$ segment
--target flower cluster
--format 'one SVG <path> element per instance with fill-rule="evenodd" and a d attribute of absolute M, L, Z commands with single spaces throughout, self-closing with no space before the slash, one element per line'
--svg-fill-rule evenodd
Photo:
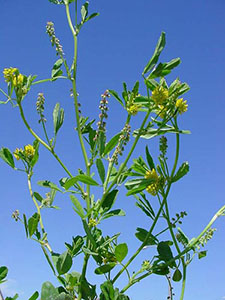
<path fill-rule="evenodd" d="M 110 97 L 108 90 L 107 90 L 101 95 L 101 99 L 100 103 L 99 108 L 101 111 L 101 113 L 99 115 L 99 121 L 97 123 L 98 128 L 96 133 L 95 140 L 96 140 L 100 132 L 101 132 L 105 133 L 106 129 L 106 122 L 103 120 L 108 118 L 107 110 L 108 112 L 108 99 L 106 99 Z"/>
<path fill-rule="evenodd" d="M 158 86 L 153 90 L 152 95 L 151 97 L 156 105 L 163 105 L 168 98 L 169 97 L 169 93 L 168 89 L 165 88 L 161 86 Z"/>
<path fill-rule="evenodd" d="M 141 105 L 139 104 L 133 104 L 127 108 L 128 113 L 132 115 L 136 115 L 141 107 Z"/>
<path fill-rule="evenodd" d="M 151 194 L 151 195 L 156 196 L 157 193 L 159 189 L 160 183 L 160 179 L 156 171 L 154 170 L 156 169 L 152 169 L 150 172 L 150 170 L 146 171 L 145 178 L 145 179 L 153 181 L 150 185 L 147 186 L 146 191 Z"/>
<path fill-rule="evenodd" d="M 124 150 L 124 146 L 128 143 L 130 139 L 130 135 L 131 127 L 129 124 L 126 124 L 124 128 L 122 130 L 119 139 L 118 143 L 114 152 L 111 159 L 117 166 L 118 162 L 118 156 L 122 154 Z"/>
<path fill-rule="evenodd" d="M 56 37 L 55 33 L 54 24 L 53 22 L 47 22 L 46 29 L 47 34 L 48 34 L 51 39 L 51 44 L 56 47 L 56 51 L 57 55 L 63 56 L 64 54 L 62 45 L 60 44 L 60 40 Z"/>
<path fill-rule="evenodd" d="M 160 85 L 153 90 L 152 95 L 151 97 L 156 107 L 157 114 L 158 114 L 160 118 L 164 119 L 167 115 L 175 113 L 175 109 L 177 110 L 179 114 L 186 112 L 188 108 L 187 101 L 182 98 L 177 99 L 178 95 L 175 92 L 171 95 L 168 88 L 167 88 Z"/>
<path fill-rule="evenodd" d="M 98 223 L 97 220 L 96 220 L 92 218 L 90 218 L 89 221 L 88 225 L 91 227 L 93 227 L 97 226 Z"/>
<path fill-rule="evenodd" d="M 187 111 L 188 107 L 187 101 L 185 100 L 184 102 L 183 98 L 181 98 L 177 100 L 176 103 L 176 108 L 177 108 L 179 113 L 181 114 Z"/>
<path fill-rule="evenodd" d="M 13 68 L 12 67 L 8 68 L 3 69 L 3 73 L 5 80 L 7 83 L 12 85 L 16 93 L 17 97 L 21 98 L 27 94 L 27 89 L 25 86 L 26 80 L 26 76 L 22 75 L 17 68 Z"/>
<path fill-rule="evenodd" d="M 44 112 L 44 108 L 45 98 L 43 93 L 39 93 L 37 98 L 36 105 L 37 112 L 38 112 L 41 118 L 39 121 L 39 123 L 42 121 L 46 122 L 46 120 L 43 113 Z"/>
<path fill-rule="evenodd" d="M 24 151 L 22 148 L 16 148 L 16 150 L 14 152 L 14 156 L 18 161 L 19 159 L 24 157 L 25 159 L 32 160 L 33 156 L 34 158 L 35 151 L 34 147 L 31 145 L 29 144 L 24 147 Z"/>

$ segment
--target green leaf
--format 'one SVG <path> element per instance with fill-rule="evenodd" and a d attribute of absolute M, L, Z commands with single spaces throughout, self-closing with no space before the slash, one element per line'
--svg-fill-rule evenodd
<path fill-rule="evenodd" d="M 115 216 L 125 216 L 125 212 L 121 209 L 117 209 L 115 210 L 109 211 L 109 212 L 103 215 L 102 220 Z"/>
<path fill-rule="evenodd" d="M 148 146 L 147 145 L 145 151 L 146 149 L 146 158 L 149 166 L 151 170 L 154 169 L 155 169 L 155 167 L 153 159 L 149 152 Z"/>
<path fill-rule="evenodd" d="M 3 281 L 6 277 L 8 273 L 8 268 L 6 266 L 2 266 L 1 268 L 0 266 L 0 283 L 4 282 Z"/>
<path fill-rule="evenodd" d="M 180 58 L 176 58 L 167 63 L 160 63 L 148 77 L 148 79 L 153 79 L 159 77 L 163 77 L 169 74 L 173 68 L 174 68 L 179 65 L 181 61 Z"/>
<path fill-rule="evenodd" d="M 117 144 L 119 140 L 121 133 L 116 134 L 106 145 L 103 153 L 103 156 L 107 155 Z"/>
<path fill-rule="evenodd" d="M 54 131 L 55 136 L 62 125 L 64 121 L 64 109 L 62 108 L 60 108 L 60 104 L 58 103 L 56 103 L 53 113 L 53 117 Z"/>
<path fill-rule="evenodd" d="M 35 141 L 34 139 L 33 146 L 35 150 L 34 156 L 33 157 L 30 163 L 30 166 L 33 167 L 34 167 L 38 160 L 39 156 L 39 151 L 38 153 L 39 147 L 39 141 L 36 139 Z"/>
<path fill-rule="evenodd" d="M 101 159 L 99 157 L 96 161 L 96 164 L 100 179 L 101 179 L 102 183 L 104 183 L 105 179 L 105 170 L 104 165 Z"/>
<path fill-rule="evenodd" d="M 166 262 L 171 260 L 172 258 L 173 260 L 173 255 L 170 247 L 167 242 L 165 242 L 163 241 L 159 243 L 157 247 L 157 250 L 159 254 L 160 259 L 164 260 Z M 175 262 L 174 262 L 170 264 L 171 267 L 176 266 Z"/>
<path fill-rule="evenodd" d="M 79 181 L 89 185 L 98 186 L 99 184 L 93 179 L 89 176 L 84 174 L 81 174 L 76 176 L 72 178 L 71 178 L 65 182 L 64 187 L 67 190 L 72 186 L 78 182 Z"/>
<path fill-rule="evenodd" d="M 158 61 L 160 55 L 165 46 L 166 42 L 165 36 L 165 32 L 162 32 L 160 37 L 159 39 L 153 55 L 144 69 L 143 73 L 142 73 L 143 75 L 147 73 L 152 69 L 153 69 L 156 64 Z"/>
<path fill-rule="evenodd" d="M 86 18 L 85 22 L 86 22 L 94 18 L 100 14 L 98 13 L 92 13 L 91 15 Z"/>
<path fill-rule="evenodd" d="M 62 193 L 62 192 L 58 187 L 58 186 L 50 181 L 46 180 L 42 181 L 38 181 L 37 184 L 40 186 L 50 188 L 54 190 L 56 190 Z"/>
<path fill-rule="evenodd" d="M 59 274 L 60 275 L 64 274 L 68 272 L 72 266 L 72 258 L 68 251 L 66 251 L 60 255 L 57 260 L 56 267 Z"/>
<path fill-rule="evenodd" d="M 62 0 L 50 0 L 48 1 L 54 4 L 64 4 L 64 1 Z"/>
<path fill-rule="evenodd" d="M 176 269 L 173 275 L 172 280 L 176 282 L 179 282 L 182 278 L 182 274 L 179 269 Z"/>
<path fill-rule="evenodd" d="M 145 79 L 145 84 L 152 92 L 159 84 L 156 80 L 152 79 Z"/>
<path fill-rule="evenodd" d="M 117 245 L 115 249 L 115 255 L 118 262 L 122 262 L 127 255 L 128 253 L 128 248 L 126 243 L 122 243 L 122 244 Z"/>
<path fill-rule="evenodd" d="M 24 223 L 23 221 L 24 225 L 27 239 L 28 237 L 28 226 L 26 216 L 27 215 L 23 214 L 23 219 Z"/>
<path fill-rule="evenodd" d="M 20 296 L 16 293 L 13 297 L 6 297 L 5 300 L 15 300 Z"/>
<path fill-rule="evenodd" d="M 76 209 L 75 210 L 81 218 L 84 218 L 85 216 L 85 214 L 82 206 L 79 201 L 74 195 L 70 195 L 70 198 Z"/>
<path fill-rule="evenodd" d="M 141 192 L 145 189 L 146 189 L 146 184 L 143 184 L 135 188 L 132 188 L 132 189 L 128 191 L 126 195 L 128 196 L 137 194 Z M 150 184 L 150 179 L 149 182 Z"/>
<path fill-rule="evenodd" d="M 104 265 L 103 265 L 95 269 L 95 274 L 99 275 L 107 273 L 113 269 L 115 267 L 116 263 L 109 263 Z"/>
<path fill-rule="evenodd" d="M 144 132 L 146 133 L 141 134 L 141 138 L 150 139 L 156 136 L 157 136 L 168 133 L 175 133 L 186 134 L 190 134 L 190 131 L 186 130 L 179 130 L 179 131 L 175 129 L 175 128 L 171 126 L 167 126 L 159 129 L 155 128 L 149 128 Z M 137 135 L 139 132 L 139 130 L 135 130 L 133 133 L 133 136 L 137 136 Z"/>
<path fill-rule="evenodd" d="M 198 253 L 198 258 L 200 259 L 206 257 L 207 253 L 207 250 L 203 251 L 202 251 Z"/>
<path fill-rule="evenodd" d="M 104 200 L 102 204 L 102 207 L 104 211 L 109 211 L 112 207 L 115 201 L 116 197 L 118 193 L 118 190 L 116 189 L 108 193 Z"/>
<path fill-rule="evenodd" d="M 36 199 L 37 200 L 41 203 L 42 203 L 43 198 L 39 193 L 35 192 L 34 191 L 33 195 Z"/>
<path fill-rule="evenodd" d="M 62 73 L 62 71 L 60 69 L 63 63 L 63 60 L 62 59 L 58 59 L 55 63 L 52 69 L 51 76 L 53 78 L 61 75 Z"/>
<path fill-rule="evenodd" d="M 15 168 L 15 165 L 13 156 L 8 148 L 1 148 L 0 151 L 0 157 L 9 165 L 13 168 Z"/>
<path fill-rule="evenodd" d="M 176 235 L 176 237 L 178 241 L 178 242 L 182 243 L 182 244 L 185 248 L 188 244 L 189 243 L 189 239 L 181 229 L 182 228 L 177 227 L 179 228 L 177 228 L 178 232 Z"/>
<path fill-rule="evenodd" d="M 58 296 L 58 292 L 56 288 L 49 282 L 45 282 L 42 286 L 41 293 L 41 300 L 56 300 L 54 299 Z"/>
<path fill-rule="evenodd" d="M 55 299 L 56 300 L 73 300 L 74 298 L 73 297 L 69 295 L 64 292 L 60 293 Z"/>
<path fill-rule="evenodd" d="M 165 275 L 169 274 L 170 271 L 169 270 L 168 266 L 164 265 L 166 264 L 160 263 L 162 264 L 159 264 L 155 266 L 154 265 L 153 273 L 159 275 Z"/>
<path fill-rule="evenodd" d="M 82 4 L 81 11 L 82 22 L 84 22 L 88 13 L 88 7 L 89 3 L 87 0 L 84 4 L 83 6 Z"/>
<path fill-rule="evenodd" d="M 147 230 L 138 227 L 136 230 L 138 231 L 135 234 L 136 237 L 142 242 L 143 242 L 147 239 L 147 241 L 146 240 L 145 245 L 156 245 L 158 241 L 156 237 L 151 234 L 149 235 L 149 234 Z M 148 238 L 147 238 L 147 236 L 148 234 L 149 236 Z"/>
<path fill-rule="evenodd" d="M 172 182 L 176 182 L 177 181 L 187 174 L 189 171 L 189 166 L 188 162 L 184 162 L 180 167 L 177 172 L 172 179 Z"/>
<path fill-rule="evenodd" d="M 33 295 L 27 300 L 34 300 L 38 299 L 39 295 L 38 291 L 34 292 Z"/>
<path fill-rule="evenodd" d="M 118 93 L 113 90 L 109 90 L 109 93 L 121 104 L 124 108 L 123 100 L 119 97 Z"/>
<path fill-rule="evenodd" d="M 35 213 L 28 221 L 28 228 L 29 236 L 32 237 L 32 236 L 35 232 L 37 229 L 40 217 L 38 213 Z"/>

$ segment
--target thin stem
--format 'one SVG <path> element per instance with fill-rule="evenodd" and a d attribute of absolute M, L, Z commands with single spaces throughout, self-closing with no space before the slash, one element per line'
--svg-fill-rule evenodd
<path fill-rule="evenodd" d="M 44 227 L 41 215 L 40 208 L 33 194 L 32 188 L 31 185 L 31 176 L 29 173 L 28 178 L 28 186 L 30 194 L 31 197 L 36 207 L 38 215 L 39 215 L 39 219 L 40 225 L 42 232 L 43 233 L 45 233 Z"/>
<path fill-rule="evenodd" d="M 77 126 L 77 130 L 80 143 L 82 152 L 84 159 L 86 167 L 86 172 L 89 177 L 90 175 L 90 166 L 84 142 L 81 131 L 80 122 L 77 94 L 76 82 L 77 64 L 77 36 L 73 26 L 70 14 L 69 5 L 70 4 L 66 3 L 66 13 L 69 26 L 73 35 L 74 41 L 74 48 L 73 69 L 73 76 L 72 81 L 73 91 L 74 103 L 76 119 Z M 86 201 L 87 211 L 89 211 L 90 207 L 90 185 L 87 185 L 87 194 Z M 75 8 L 77 14 L 77 5 Z"/>
<path fill-rule="evenodd" d="M 18 103 L 18 104 L 21 116 L 25 125 L 31 134 L 45 147 L 51 152 L 52 149 L 33 131 L 26 120 L 22 107 L 21 102 Z"/>
<path fill-rule="evenodd" d="M 48 137 L 48 136 L 45 125 L 43 118 L 41 118 L 41 121 L 45 136 L 49 145 L 50 146 L 51 146 L 50 141 Z"/>
<path fill-rule="evenodd" d="M 185 299 L 184 298 L 184 294 L 186 282 L 186 271 L 187 267 L 185 264 L 183 267 L 183 274 L 182 285 L 182 289 L 180 299 L 181 300 Z"/>
<path fill-rule="evenodd" d="M 85 254 L 84 260 L 83 263 L 81 278 L 80 280 L 79 291 L 77 300 L 81 300 L 82 298 L 82 285 L 85 279 L 85 276 L 87 268 L 88 261 L 90 256 L 89 254 Z"/>
<path fill-rule="evenodd" d="M 45 79 L 33 82 L 31 85 L 34 85 L 42 83 L 51 81 L 55 81 L 57 79 L 69 79 L 65 76 L 59 76 L 55 77 L 53 78 L 55 79 L 51 78 Z"/>

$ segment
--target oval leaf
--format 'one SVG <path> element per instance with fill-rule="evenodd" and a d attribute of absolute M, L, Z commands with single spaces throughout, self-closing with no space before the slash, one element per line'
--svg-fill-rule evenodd
<path fill-rule="evenodd" d="M 96 268 L 94 272 L 96 273 L 94 274 L 98 274 L 98 275 L 107 273 L 113 269 L 115 267 L 116 263 L 110 263 L 105 265 L 104 265 L 97 268 Z"/>
<path fill-rule="evenodd" d="M 182 274 L 179 269 L 176 269 L 174 273 L 172 278 L 173 280 L 173 281 L 177 282 L 181 280 L 182 278 Z"/>
<path fill-rule="evenodd" d="M 56 288 L 49 282 L 45 282 L 42 286 L 41 293 L 41 300 L 56 300 L 54 299 L 58 296 L 58 292 Z"/>
<path fill-rule="evenodd" d="M 56 267 L 59 274 L 60 275 L 64 274 L 68 272 L 72 266 L 72 258 L 70 254 L 69 255 L 68 251 L 66 251 L 60 255 L 57 260 Z"/>
<path fill-rule="evenodd" d="M 116 246 L 115 251 L 115 255 L 118 262 L 122 262 L 125 257 L 127 256 L 128 252 L 128 248 L 126 243 L 122 243 L 124 244 L 120 244 Z"/>

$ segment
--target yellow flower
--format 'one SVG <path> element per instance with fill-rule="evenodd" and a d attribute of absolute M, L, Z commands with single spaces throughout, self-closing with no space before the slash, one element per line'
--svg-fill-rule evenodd
<path fill-rule="evenodd" d="M 15 76 L 15 72 L 17 71 L 17 68 L 15 68 L 9 67 L 11 68 L 6 68 L 3 70 L 3 74 L 6 82 L 10 82 Z"/>
<path fill-rule="evenodd" d="M 14 152 L 14 157 L 18 160 L 20 160 L 20 156 L 18 154 L 21 152 L 23 152 L 23 149 L 19 148 L 16 148 Z"/>
<path fill-rule="evenodd" d="M 20 74 L 17 76 L 14 75 L 13 80 L 13 84 L 15 87 L 18 86 L 22 85 L 23 83 L 24 76 L 21 74 Z"/>
<path fill-rule="evenodd" d="M 156 195 L 158 191 L 158 183 L 153 183 L 147 187 L 146 190 L 147 192 L 154 196 L 156 196 Z"/>
<path fill-rule="evenodd" d="M 163 104 L 164 101 L 169 97 L 169 93 L 168 89 L 165 88 L 161 86 L 157 86 L 153 91 L 152 94 L 152 98 L 155 103 L 155 104 L 159 105 Z"/>
<path fill-rule="evenodd" d="M 24 149 L 24 155 L 30 159 L 32 159 L 35 153 L 35 149 L 34 148 L 32 145 L 29 144 L 25 146 Z"/>
<path fill-rule="evenodd" d="M 186 99 L 184 102 L 183 98 L 181 98 L 176 101 L 176 106 L 178 110 L 179 113 L 181 114 L 187 111 L 188 107 L 188 104 L 185 103 L 187 103 Z"/>
<path fill-rule="evenodd" d="M 90 219 L 88 225 L 92 227 L 95 227 L 97 225 L 97 221 L 95 219 L 91 218 Z"/>
<path fill-rule="evenodd" d="M 156 171 L 155 170 L 155 169 L 150 170 L 152 171 L 146 171 L 145 178 L 146 179 L 150 179 L 155 181 L 156 182 L 152 183 L 148 186 L 147 185 L 146 191 L 152 195 L 155 196 L 157 194 L 159 187 L 159 177 Z"/>
<path fill-rule="evenodd" d="M 131 105 L 131 106 L 127 108 L 128 113 L 132 115 L 136 115 L 141 107 L 142 106 L 138 104 L 135 104 Z"/>
<path fill-rule="evenodd" d="M 146 171 L 145 178 L 146 179 L 152 179 L 156 181 L 158 181 L 159 178 L 157 173 L 154 168 L 150 171 L 151 170 Z"/>

